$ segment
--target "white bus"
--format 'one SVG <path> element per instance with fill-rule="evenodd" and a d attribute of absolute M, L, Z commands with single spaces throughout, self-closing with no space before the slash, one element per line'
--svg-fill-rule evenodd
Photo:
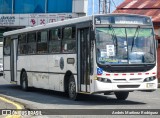
<path fill-rule="evenodd" d="M 129 93 L 136 90 L 143 91 L 153 91 L 157 89 L 157 71 L 156 48 L 156 44 L 153 27 L 150 17 L 127 14 L 108 14 L 106 15 L 99 15 L 89 16 L 51 23 L 43 25 L 21 29 L 4 33 L 4 78 L 10 82 L 18 84 L 26 91 L 29 87 L 33 87 L 53 90 L 58 91 L 67 92 L 70 98 L 76 100 L 79 93 L 93 94 L 102 93 L 107 94 L 114 93 L 119 100 L 124 100 L 128 98 Z"/>

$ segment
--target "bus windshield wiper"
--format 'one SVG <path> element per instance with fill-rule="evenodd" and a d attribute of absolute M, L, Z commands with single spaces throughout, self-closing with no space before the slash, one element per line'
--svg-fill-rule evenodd
<path fill-rule="evenodd" d="M 115 33 L 115 31 L 112 25 L 108 25 L 110 26 L 108 27 L 112 29 L 112 37 L 114 41 L 114 45 L 116 46 L 116 54 L 117 56 L 118 48 L 118 44 L 117 37 Z"/>
<path fill-rule="evenodd" d="M 132 53 L 132 50 L 135 44 L 135 41 L 139 33 L 140 26 L 139 25 L 136 29 L 132 42 L 131 51 Z"/>

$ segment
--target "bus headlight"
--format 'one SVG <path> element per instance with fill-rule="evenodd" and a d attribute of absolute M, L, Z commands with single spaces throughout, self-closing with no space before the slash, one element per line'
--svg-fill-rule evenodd
<path fill-rule="evenodd" d="M 103 82 L 107 83 L 111 83 L 111 80 L 107 78 L 105 78 L 97 77 L 97 80 Z"/>
<path fill-rule="evenodd" d="M 148 77 L 144 79 L 144 82 L 148 82 L 152 81 L 156 79 L 156 76 L 151 76 L 153 77 Z"/>

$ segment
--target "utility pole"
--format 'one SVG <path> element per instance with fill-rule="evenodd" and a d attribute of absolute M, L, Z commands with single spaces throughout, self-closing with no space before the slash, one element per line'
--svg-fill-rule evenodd
<path fill-rule="evenodd" d="M 105 14 L 110 13 L 110 8 L 111 0 L 99 0 L 99 14 Z"/>

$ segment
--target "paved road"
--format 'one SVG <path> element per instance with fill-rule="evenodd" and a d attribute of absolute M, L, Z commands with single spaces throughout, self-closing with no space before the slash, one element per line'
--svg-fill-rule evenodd
<path fill-rule="evenodd" d="M 0 97 L 3 97 L 2 98 L 0 98 L 0 105 L 0 109 L 16 109 L 16 107 L 12 104 L 6 102 L 2 100 L 1 99 L 4 97 L 1 95 L 3 95 L 3 91 L 0 91 Z M 9 83 L 7 82 L 3 80 L 2 81 L 2 77 L 0 77 L 0 88 L 4 85 Z M 2 82 L 2 83 L 1 84 L 1 82 Z M 2 85 L 2 86 L 1 87 L 1 85 Z"/>
<path fill-rule="evenodd" d="M 27 92 L 22 91 L 20 87 L 19 86 L 10 84 L 7 82 L 1 77 L 0 78 L 0 95 L 4 95 L 21 103 L 27 108 L 30 109 L 159 109 L 160 107 L 160 88 L 156 91 L 152 92 L 140 92 L 138 91 L 130 93 L 129 98 L 125 101 L 117 101 L 115 96 L 113 95 L 103 96 L 105 95 L 81 95 L 80 100 L 81 101 L 74 101 L 70 100 L 67 96 L 60 92 L 56 92 L 47 90 L 39 89 L 31 89 L 31 91 Z M 97 117 L 95 116 L 94 116 L 92 117 Z"/>

